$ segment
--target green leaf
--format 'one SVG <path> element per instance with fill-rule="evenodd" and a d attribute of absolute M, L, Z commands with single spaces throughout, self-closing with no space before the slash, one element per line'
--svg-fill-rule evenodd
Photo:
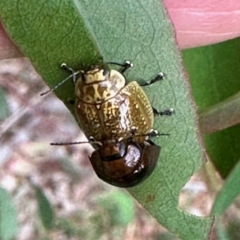
<path fill-rule="evenodd" d="M 115 191 L 98 197 L 98 202 L 103 208 L 106 213 L 110 216 L 112 226 L 113 225 L 121 225 L 126 227 L 134 218 L 135 211 L 134 210 L 134 204 L 131 198 L 129 198 L 129 193 L 128 195 L 125 193 L 121 191 Z"/>
<path fill-rule="evenodd" d="M 15 208 L 11 198 L 7 192 L 4 189 L 0 188 L 0 239 L 5 240 L 9 240 L 17 237 L 18 226 L 17 225 L 17 216 Z"/>
<path fill-rule="evenodd" d="M 162 137 L 155 140 L 162 146 L 161 154 L 157 168 L 147 180 L 138 186 L 129 190 L 144 207 L 163 225 L 183 239 L 206 239 L 213 219 L 196 217 L 182 211 L 178 207 L 178 197 L 180 191 L 192 174 L 198 170 L 202 164 L 203 152 L 198 139 L 196 115 L 190 96 L 188 84 L 184 78 L 179 53 L 175 45 L 175 38 L 172 27 L 162 3 L 157 0 L 122 1 L 74 0 L 54 0 L 42 2 L 37 2 L 28 0 L 20 1 L 7 0 L 0 2 L 1 17 L 8 32 L 14 41 L 31 60 L 36 69 L 43 77 L 46 82 L 52 87 L 65 78 L 66 74 L 59 67 L 63 61 L 75 69 L 83 63 L 92 63 L 102 57 L 106 61 L 122 62 L 129 59 L 134 63 L 134 67 L 126 75 L 128 80 L 148 79 L 163 70 L 167 77 L 165 81 L 157 83 L 153 86 L 144 88 L 156 109 L 163 110 L 172 107 L 176 112 L 175 116 L 157 118 L 155 122 L 155 128 L 164 133 L 170 133 L 170 137 Z M 57 89 L 56 93 L 69 108 L 74 112 L 72 107 L 67 103 L 67 99 L 74 96 L 73 84 L 69 82 Z"/>
<path fill-rule="evenodd" d="M 222 177 L 226 178 L 239 159 L 240 145 L 240 125 L 233 126 L 234 124 L 234 120 L 231 127 L 225 123 L 228 116 L 231 118 L 231 112 L 237 112 L 237 108 L 233 108 L 234 102 L 234 94 L 237 94 L 240 88 L 240 83 L 239 78 L 240 74 L 239 61 L 239 55 L 236 50 L 240 48 L 240 38 L 236 39 L 213 45 L 183 51 L 184 64 L 188 73 L 191 83 L 193 95 L 199 109 L 202 114 L 202 117 L 207 117 L 205 111 L 211 111 L 212 106 L 215 115 L 216 125 L 223 124 L 228 128 L 221 131 L 205 135 L 204 140 L 208 154 Z M 217 127 L 222 129 L 225 127 Z M 233 117 L 237 115 L 234 113 Z M 227 103 L 232 100 L 233 102 Z M 216 115 L 220 113 L 222 115 Z"/>
<path fill-rule="evenodd" d="M 216 198 L 212 209 L 212 213 L 217 215 L 221 215 L 230 205 L 239 194 L 240 192 L 239 184 L 240 168 L 240 163 L 238 163 L 232 172 L 228 177 L 225 182 L 224 185 Z"/>
<path fill-rule="evenodd" d="M 42 189 L 35 185 L 33 185 L 36 193 L 36 197 L 38 204 L 38 208 L 39 216 L 43 225 L 45 228 L 45 229 L 49 230 L 52 228 L 54 219 L 54 214 L 53 210 L 49 201 L 42 190 Z"/>

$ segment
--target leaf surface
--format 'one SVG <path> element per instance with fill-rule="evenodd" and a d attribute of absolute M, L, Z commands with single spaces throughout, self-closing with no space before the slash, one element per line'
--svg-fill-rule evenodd
<path fill-rule="evenodd" d="M 213 219 L 196 217 L 182 211 L 178 207 L 178 197 L 180 191 L 191 175 L 199 169 L 203 159 L 202 148 L 198 138 L 195 109 L 190 96 L 188 83 L 184 78 L 179 52 L 176 47 L 174 34 L 171 23 L 168 19 L 163 4 L 157 0 L 146 1 L 142 0 L 135 1 L 125 0 L 121 1 L 77 0 L 52 0 L 41 2 L 26 0 L 15 1 L 9 0 L 0 2 L 1 15 L 4 25 L 12 39 L 21 49 L 24 54 L 30 58 L 34 66 L 50 87 L 54 86 L 68 75 L 58 68 L 63 61 L 76 70 L 83 64 L 87 64 L 95 62 L 102 58 L 106 61 L 122 62 L 128 59 L 134 63 L 134 67 L 126 73 L 127 81 L 135 80 L 148 79 L 163 71 L 166 75 L 166 79 L 144 89 L 147 93 L 155 109 L 163 110 L 174 107 L 176 114 L 172 117 L 163 117 L 155 119 L 155 128 L 164 133 L 170 133 L 170 137 L 161 137 L 153 140 L 162 147 L 161 154 L 157 168 L 149 178 L 137 187 L 129 189 L 130 193 L 163 225 L 182 239 L 206 239 Z M 68 104 L 67 99 L 75 96 L 72 82 L 68 82 L 56 90 L 56 94 L 67 106 L 73 112 L 73 108 Z"/>

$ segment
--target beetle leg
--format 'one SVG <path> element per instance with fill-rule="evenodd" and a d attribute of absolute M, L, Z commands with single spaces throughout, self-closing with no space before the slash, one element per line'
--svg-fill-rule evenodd
<path fill-rule="evenodd" d="M 133 67 L 133 63 L 132 63 L 129 61 L 125 61 L 125 63 L 121 64 L 122 63 L 111 62 L 107 62 L 107 64 L 111 64 L 121 66 L 123 69 L 121 71 L 122 74 L 128 69 L 132 67 Z"/>
<path fill-rule="evenodd" d="M 76 81 L 76 76 L 79 72 L 80 71 L 76 72 L 70 67 L 65 63 L 62 63 L 61 66 L 61 68 L 71 73 L 71 75 L 73 79 L 73 82 L 75 85 Z"/>
<path fill-rule="evenodd" d="M 132 140 L 137 137 L 145 137 L 143 136 L 147 137 L 146 141 L 147 141 L 151 138 L 161 136 L 168 136 L 171 134 L 163 133 L 159 133 L 157 130 L 151 129 L 149 133 L 143 134 L 132 135 L 131 137 L 126 138 L 126 139 L 131 141 Z"/>
<path fill-rule="evenodd" d="M 152 129 L 147 135 L 149 138 L 161 136 L 168 136 L 171 134 L 164 133 L 160 133 L 156 130 Z"/>
<path fill-rule="evenodd" d="M 124 65 L 123 63 L 122 65 L 123 69 L 121 71 L 122 74 L 128 69 L 132 67 L 133 67 L 133 63 L 132 63 L 129 61 L 125 61 Z"/>
<path fill-rule="evenodd" d="M 89 139 L 89 143 L 94 144 L 95 144 L 100 147 L 104 146 L 103 145 L 100 141 L 98 141 L 92 136 L 90 136 Z"/>
<path fill-rule="evenodd" d="M 172 108 L 168 109 L 164 111 L 159 111 L 153 107 L 152 107 L 154 115 L 154 116 L 158 116 L 161 115 L 159 116 L 167 115 L 165 116 L 170 116 L 175 113 L 174 109 Z"/>
<path fill-rule="evenodd" d="M 137 133 L 137 129 L 136 126 L 132 126 L 131 129 L 131 134 L 134 135 Z"/>
<path fill-rule="evenodd" d="M 71 73 L 72 74 L 74 74 L 76 72 L 65 63 L 62 63 L 61 66 L 61 68 Z"/>
<path fill-rule="evenodd" d="M 163 80 L 164 76 L 164 74 L 165 73 L 161 72 L 159 73 L 158 74 L 158 75 L 152 79 L 139 84 L 141 86 L 148 86 L 158 81 L 159 81 Z"/>

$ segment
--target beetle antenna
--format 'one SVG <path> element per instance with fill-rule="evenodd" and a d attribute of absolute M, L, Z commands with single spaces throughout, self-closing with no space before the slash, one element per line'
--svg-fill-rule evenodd
<path fill-rule="evenodd" d="M 54 87 L 45 92 L 40 94 L 40 96 L 42 96 L 54 91 L 60 86 L 68 80 L 72 78 L 73 78 L 73 81 L 75 85 L 76 79 L 77 74 L 81 71 L 74 72 L 74 70 L 66 65 L 64 62 L 62 65 L 61 63 L 61 67 L 66 70 L 72 73 L 71 75 L 70 75 L 65 79 L 59 83 Z"/>
<path fill-rule="evenodd" d="M 161 72 L 156 75 L 158 76 L 156 76 L 152 79 L 146 81 L 146 79 L 144 82 L 140 84 L 139 85 L 143 87 L 146 86 L 148 86 L 158 81 L 160 81 L 164 79 L 165 75 L 163 72 Z"/>
<path fill-rule="evenodd" d="M 69 145 L 84 144 L 86 143 L 95 144 L 99 146 L 102 146 L 102 143 L 98 141 L 97 141 L 92 137 L 88 138 L 90 139 L 89 141 L 85 141 L 73 142 L 68 142 L 54 143 L 50 143 L 50 145 L 56 146 Z"/>
<path fill-rule="evenodd" d="M 78 144 L 91 143 L 88 141 L 83 141 L 81 142 L 63 142 L 59 143 L 61 142 L 57 143 L 51 143 L 49 144 L 55 146 L 68 145 L 73 145 Z"/>

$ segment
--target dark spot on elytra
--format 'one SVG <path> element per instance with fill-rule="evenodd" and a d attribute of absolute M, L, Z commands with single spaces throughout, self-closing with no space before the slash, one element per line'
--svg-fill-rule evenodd
<path fill-rule="evenodd" d="M 85 91 L 86 96 L 90 95 L 88 96 L 94 96 L 95 95 L 95 91 L 93 86 L 89 85 L 91 86 L 87 86 L 86 89 L 86 93 Z"/>
<path fill-rule="evenodd" d="M 98 86 L 97 90 L 100 96 L 103 96 L 104 91 L 107 91 L 108 89 L 109 88 L 105 87 L 98 85 Z"/>
<path fill-rule="evenodd" d="M 107 108 L 111 108 L 112 106 L 111 102 L 107 102 Z"/>

